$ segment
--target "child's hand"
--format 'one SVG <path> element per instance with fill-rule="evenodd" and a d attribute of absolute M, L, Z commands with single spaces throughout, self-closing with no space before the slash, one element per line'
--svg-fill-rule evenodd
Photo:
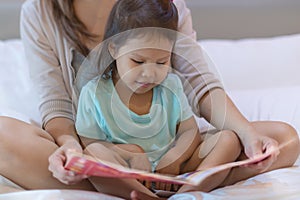
<path fill-rule="evenodd" d="M 118 152 L 127 162 L 130 168 L 141 170 L 149 172 L 152 170 L 151 164 L 147 155 L 141 147 L 137 145 L 133 144 L 119 144 L 114 147 L 114 150 Z M 146 187 L 149 189 L 151 188 L 152 184 L 150 181 L 141 180 L 137 180 L 141 183 Z"/>
<path fill-rule="evenodd" d="M 147 154 L 143 153 L 132 153 L 132 157 L 128 160 L 128 162 L 131 168 L 145 171 L 150 172 L 151 170 L 151 163 L 149 161 Z"/>
<path fill-rule="evenodd" d="M 119 154 L 129 165 L 130 168 L 137 169 L 145 171 L 151 171 L 151 165 L 149 161 L 148 157 L 144 150 L 139 145 L 133 144 L 116 144 L 110 149 L 112 150 Z"/>

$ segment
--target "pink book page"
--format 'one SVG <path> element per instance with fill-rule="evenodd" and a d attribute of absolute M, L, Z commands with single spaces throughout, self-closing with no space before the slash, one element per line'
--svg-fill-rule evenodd
<path fill-rule="evenodd" d="M 253 164 L 263 160 L 270 156 L 271 152 L 267 154 L 262 154 L 254 158 L 241 161 L 234 162 L 228 163 L 200 171 L 196 171 L 183 174 L 176 176 L 153 173 L 129 168 L 102 160 L 100 160 L 90 156 L 84 155 L 74 152 L 69 152 L 67 158 L 67 162 L 65 168 L 73 171 L 77 173 L 92 176 L 125 178 L 129 178 L 146 180 L 166 182 L 178 184 L 182 184 L 197 185 L 201 183 L 205 179 L 211 175 L 223 170 L 239 166 Z"/>

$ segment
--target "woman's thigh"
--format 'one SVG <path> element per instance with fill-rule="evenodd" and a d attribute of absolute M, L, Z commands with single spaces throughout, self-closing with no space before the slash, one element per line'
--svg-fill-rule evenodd
<path fill-rule="evenodd" d="M 35 189 L 70 188 L 68 189 L 75 188 L 85 189 L 87 185 L 85 181 L 78 185 L 68 186 L 59 182 L 58 180 L 52 177 L 52 175 L 48 169 L 48 158 L 58 147 L 51 135 L 42 129 L 13 118 L 5 117 L 0 117 L 0 174 L 26 189 Z"/>

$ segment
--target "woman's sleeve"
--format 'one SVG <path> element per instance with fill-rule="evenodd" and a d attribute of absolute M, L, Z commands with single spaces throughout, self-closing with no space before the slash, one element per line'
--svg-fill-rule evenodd
<path fill-rule="evenodd" d="M 64 117 L 73 120 L 72 106 L 72 102 L 65 85 L 66 84 L 62 74 L 62 71 L 58 57 L 54 50 L 56 44 L 54 31 L 50 31 L 50 23 L 54 23 L 53 21 L 49 20 L 38 5 L 39 1 L 28 1 L 23 4 L 21 12 L 20 24 L 22 41 L 24 45 L 27 60 L 31 79 L 35 90 L 36 90 L 39 100 L 39 108 L 42 119 L 43 126 L 51 119 L 55 117 Z"/>
<path fill-rule="evenodd" d="M 213 71 L 209 68 L 204 56 L 203 51 L 199 45 L 196 40 L 196 33 L 192 26 L 192 19 L 190 10 L 187 8 L 184 0 L 174 0 L 174 2 L 177 7 L 179 15 L 178 30 L 180 32 L 174 48 L 174 55 L 172 59 L 172 63 L 175 73 L 179 75 L 183 84 L 185 93 L 187 96 L 194 113 L 199 116 L 200 115 L 199 106 L 199 102 L 204 95 L 209 91 L 215 88 L 223 88 L 221 83 L 216 76 Z"/>

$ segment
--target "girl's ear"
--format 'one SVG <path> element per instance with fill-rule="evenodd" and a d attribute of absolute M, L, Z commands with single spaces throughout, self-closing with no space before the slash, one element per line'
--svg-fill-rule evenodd
<path fill-rule="evenodd" d="M 114 45 L 111 41 L 108 46 L 108 50 L 113 59 L 116 59 L 116 52 L 115 43 Z"/>

